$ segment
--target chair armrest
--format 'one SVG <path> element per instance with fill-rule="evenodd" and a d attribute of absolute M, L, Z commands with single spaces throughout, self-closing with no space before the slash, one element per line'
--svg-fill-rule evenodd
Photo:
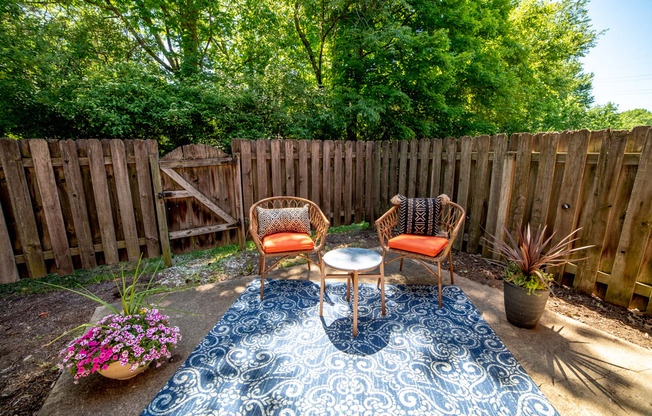
<path fill-rule="evenodd" d="M 315 235 L 314 242 L 316 251 L 320 251 L 324 248 L 327 233 L 330 223 L 326 217 L 321 210 L 315 207 L 315 209 L 311 209 L 310 218 L 311 225 L 315 228 Z"/>
<path fill-rule="evenodd" d="M 447 255 L 450 251 L 455 240 L 465 220 L 465 210 L 459 205 L 447 199 L 447 200 L 442 201 L 442 220 L 440 223 L 440 227 L 442 226 L 448 234 L 449 243 L 441 254 L 441 256 Z"/>
<path fill-rule="evenodd" d="M 398 216 L 399 210 L 398 206 L 392 206 L 385 214 L 375 221 L 380 243 L 384 251 L 388 249 L 387 243 L 392 237 L 392 230 L 398 223 Z"/>
<path fill-rule="evenodd" d="M 261 240 L 257 232 L 258 231 L 253 228 L 255 227 L 250 226 L 249 229 L 250 234 L 254 243 L 255 243 L 257 249 L 262 256 L 264 253 Z"/>

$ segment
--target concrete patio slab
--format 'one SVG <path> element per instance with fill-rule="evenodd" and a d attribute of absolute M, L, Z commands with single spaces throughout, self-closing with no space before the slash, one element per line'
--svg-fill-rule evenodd
<path fill-rule="evenodd" d="M 505 320 L 502 292 L 455 274 L 455 282 L 467 295 L 483 316 L 561 415 L 652 415 L 652 351 L 619 339 L 576 321 L 547 310 L 537 327 L 531 330 L 518 329 Z M 155 369 L 150 369 L 129 381 L 114 381 L 95 375 L 83 379 L 75 386 L 69 373 L 64 373 L 56 383 L 39 414 L 43 416 L 58 415 L 103 415 L 107 414 L 138 415 L 146 406 L 242 292 L 255 275 L 195 288 L 168 296 L 164 306 L 202 315 L 201 317 L 170 312 L 171 321 L 180 327 L 183 337 L 171 361 Z M 412 261 L 406 261 L 400 273 L 397 261 L 386 268 L 387 284 L 433 284 L 432 278 L 421 266 Z M 268 278 L 307 279 L 318 282 L 319 275 L 314 266 L 310 273 L 305 265 L 272 271 Z M 99 307 L 93 318 L 99 319 L 106 311 Z M 444 274 L 444 284 L 450 283 L 449 274 Z"/>

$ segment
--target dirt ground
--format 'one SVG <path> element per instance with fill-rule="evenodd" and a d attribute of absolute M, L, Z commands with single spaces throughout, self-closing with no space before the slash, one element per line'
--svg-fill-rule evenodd
<path fill-rule="evenodd" d="M 6 296 L 0 299 L 0 415 L 33 415 L 39 410 L 59 375 L 59 371 L 56 367 L 58 353 L 72 337 L 64 337 L 48 346 L 43 346 L 65 332 L 89 320 L 96 306 L 92 301 L 64 290 L 39 294 Z M 635 310 L 629 310 L 604 303 L 597 297 L 577 293 L 566 287 L 557 287 L 555 291 L 556 297 L 550 297 L 548 308 L 640 346 L 652 349 L 652 319 Z M 223 260 L 220 268 L 210 268 L 210 273 L 201 271 L 202 264 L 211 264 L 215 261 L 203 259 L 199 255 L 195 260 L 196 264 L 179 264 L 174 268 L 160 271 L 158 279 L 169 284 L 178 278 L 177 284 L 204 283 L 236 277 L 257 270 L 258 255 L 254 252 L 248 251 Z M 454 252 L 453 259 L 455 272 L 473 280 L 502 290 L 501 268 L 476 255 Z M 328 234 L 326 250 L 344 246 L 367 247 L 378 247 L 377 233 L 369 230 Z M 119 297 L 114 283 L 110 281 L 92 285 L 87 288 L 106 301 L 114 301 Z M 185 267 L 196 268 L 201 280 L 188 279 L 177 271 Z M 287 262 L 286 267 L 296 263 Z"/>

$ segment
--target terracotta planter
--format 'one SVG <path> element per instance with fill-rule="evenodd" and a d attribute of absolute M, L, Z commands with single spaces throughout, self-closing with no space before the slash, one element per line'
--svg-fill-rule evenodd
<path fill-rule="evenodd" d="M 99 372 L 102 376 L 113 379 L 121 380 L 125 380 L 130 379 L 136 376 L 147 369 L 149 365 L 141 366 L 137 368 L 132 372 L 130 371 L 131 363 L 124 366 L 118 362 L 112 362 L 106 370 L 99 370 Z"/>
<path fill-rule="evenodd" d="M 504 280 L 504 301 L 507 320 L 514 325 L 519 327 L 531 329 L 535 327 L 544 311 L 549 295 L 549 290 L 533 290 L 530 295 L 528 289 L 514 285 Z"/>

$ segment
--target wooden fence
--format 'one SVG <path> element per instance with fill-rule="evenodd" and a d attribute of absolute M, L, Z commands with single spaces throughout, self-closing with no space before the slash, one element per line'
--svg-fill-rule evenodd
<path fill-rule="evenodd" d="M 203 145 L 192 145 L 176 149 L 159 161 L 157 142 L 152 140 L 73 140 L 60 141 L 0 139 L 0 283 L 14 282 L 21 276 L 40 277 L 52 272 L 67 275 L 79 268 L 92 268 L 99 264 L 114 264 L 124 260 L 163 256 L 166 265 L 171 265 L 171 252 L 180 253 L 236 242 L 244 244 L 239 190 L 237 161 L 220 150 Z"/>
<path fill-rule="evenodd" d="M 2 207 L 0 223 L 0 277 L 2 282 L 16 281 L 20 275 L 39 277 L 51 272 L 70 274 L 77 268 L 90 268 L 100 264 L 114 264 L 122 260 L 137 260 L 142 252 L 148 257 L 159 257 L 161 252 L 151 186 L 149 156 L 158 154 L 156 141 L 123 141 L 73 140 L 57 141 L 0 139 L 0 200 Z"/>
<path fill-rule="evenodd" d="M 445 193 L 467 210 L 464 233 L 455 243 L 455 249 L 491 256 L 481 239 L 485 232 L 502 235 L 503 226 L 512 231 L 522 222 L 557 230 L 557 238 L 581 225 L 580 243 L 593 245 L 586 260 L 575 260 L 558 273 L 583 292 L 596 294 L 615 304 L 646 309 L 652 315 L 652 237 L 652 127 L 641 127 L 628 131 L 593 131 L 485 136 L 391 142 L 306 141 L 282 140 L 233 141 L 233 157 L 208 146 L 196 145 L 179 148 L 159 160 L 156 142 L 108 140 L 49 141 L 0 139 L 0 282 L 13 282 L 21 276 L 39 277 L 54 271 L 65 275 L 80 267 L 87 268 L 145 256 L 163 256 L 169 265 L 172 251 L 178 253 L 238 242 L 243 245 L 245 222 L 250 205 L 261 198 L 280 195 L 296 195 L 316 201 L 335 226 L 375 219 L 388 209 L 393 194 L 426 197 Z"/>
<path fill-rule="evenodd" d="M 413 197 L 432 197 L 445 193 L 466 209 L 465 233 L 455 241 L 455 249 L 492 256 L 480 239 L 487 232 L 503 236 L 503 226 L 513 233 L 519 224 L 528 222 L 535 227 L 547 225 L 549 230 L 556 230 L 554 242 L 577 227 L 582 227 L 580 244 L 596 246 L 585 253 L 589 259 L 571 262 L 558 276 L 575 276 L 571 284 L 586 293 L 595 293 L 614 304 L 644 308 L 652 315 L 652 253 L 652 127 L 639 127 L 629 131 L 574 131 L 559 133 L 515 134 L 509 138 L 505 135 L 385 142 L 305 141 L 281 140 L 234 141 L 233 149 L 240 157 L 242 166 L 243 200 L 245 213 L 255 201 L 269 196 L 294 195 L 310 199 L 319 205 L 335 226 L 366 220 L 373 221 L 389 208 L 391 197 L 398 193 Z"/>

